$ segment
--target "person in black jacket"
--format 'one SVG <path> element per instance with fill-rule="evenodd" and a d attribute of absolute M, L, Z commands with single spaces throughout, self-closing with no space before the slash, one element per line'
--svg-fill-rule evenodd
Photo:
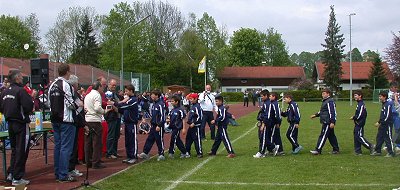
<path fill-rule="evenodd" d="M 382 103 L 382 107 L 379 121 L 374 125 L 379 128 L 378 129 L 378 133 L 377 133 L 375 150 L 370 154 L 373 156 L 380 156 L 381 154 L 381 150 L 383 143 L 384 142 L 385 142 L 387 149 L 388 155 L 387 153 L 386 157 L 394 157 L 395 153 L 393 152 L 392 131 L 393 119 L 392 108 L 393 104 L 391 102 L 387 101 L 388 97 L 388 93 L 384 91 L 379 93 L 379 99 Z"/>
<path fill-rule="evenodd" d="M 339 147 L 337 139 L 335 134 L 334 129 L 336 122 L 336 106 L 334 100 L 330 97 L 331 93 L 330 89 L 325 88 L 322 92 L 322 98 L 323 98 L 321 107 L 319 112 L 311 116 L 312 119 L 316 117 L 320 117 L 320 122 L 322 125 L 321 133 L 320 133 L 316 148 L 315 149 L 310 151 L 310 153 L 314 155 L 318 155 L 322 153 L 322 149 L 326 141 L 327 138 L 333 148 L 332 154 L 338 154 L 339 152 Z"/>
<path fill-rule="evenodd" d="M 355 115 L 350 118 L 350 120 L 353 120 L 355 124 L 354 131 L 354 147 L 355 155 L 362 155 L 361 146 L 362 145 L 366 148 L 370 150 L 370 153 L 374 152 L 373 151 L 373 145 L 367 141 L 364 136 L 364 128 L 366 121 L 367 115 L 367 111 L 365 105 L 362 98 L 363 94 L 360 90 L 356 90 L 354 94 L 354 98 L 357 102 L 357 106 L 356 108 Z"/>
<path fill-rule="evenodd" d="M 293 98 L 291 94 L 285 94 L 283 98 L 284 102 L 288 104 L 287 110 L 286 111 L 281 113 L 282 116 L 287 118 L 289 125 L 288 129 L 286 133 L 286 136 L 292 145 L 292 154 L 298 154 L 303 148 L 298 142 L 298 130 L 301 116 L 300 115 L 299 107 L 298 106 L 296 102 L 292 100 Z"/>
<path fill-rule="evenodd" d="M 31 96 L 24 90 L 23 85 L 23 76 L 19 70 L 10 70 L 9 77 L 11 82 L 11 86 L 7 88 L 2 92 L 0 100 L 0 110 L 4 115 L 5 119 L 8 123 L 9 128 L 8 131 L 11 144 L 11 148 L 12 152 L 11 157 L 10 166 L 8 169 L 8 173 L 7 180 L 12 180 L 12 185 L 29 184 L 29 180 L 21 179 L 25 174 L 25 170 L 26 162 L 28 157 L 29 149 L 29 138 L 30 130 L 29 125 L 30 121 L 29 114 L 32 113 L 33 108 L 33 104 Z"/>
<path fill-rule="evenodd" d="M 181 141 L 180 133 L 182 129 L 183 131 L 183 120 L 185 119 L 186 115 L 180 105 L 181 99 L 182 98 L 177 95 L 175 95 L 171 97 L 171 101 L 169 102 L 173 105 L 173 109 L 170 112 L 168 117 L 166 121 L 169 126 L 168 127 L 168 128 L 173 130 L 172 131 L 169 150 L 169 158 L 174 158 L 175 148 L 175 144 L 181 152 L 181 158 L 185 158 L 187 154 L 187 152 L 182 140 Z"/>

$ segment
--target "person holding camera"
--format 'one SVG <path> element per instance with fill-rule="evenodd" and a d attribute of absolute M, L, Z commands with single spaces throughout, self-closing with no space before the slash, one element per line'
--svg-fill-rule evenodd
<path fill-rule="evenodd" d="M 31 98 L 29 94 L 23 89 L 22 84 L 23 78 L 21 72 L 18 70 L 10 70 L 9 75 L 11 82 L 11 86 L 7 88 L 2 92 L 0 102 L 0 112 L 4 114 L 5 119 L 8 123 L 9 127 L 8 132 L 11 144 L 11 152 L 12 150 L 10 165 L 7 172 L 8 174 L 7 180 L 12 180 L 12 185 L 29 184 L 29 180 L 21 179 L 25 174 L 25 167 L 28 156 L 29 150 L 29 139 L 30 131 L 29 126 L 30 120 L 29 115 L 33 109 L 33 103 Z"/>

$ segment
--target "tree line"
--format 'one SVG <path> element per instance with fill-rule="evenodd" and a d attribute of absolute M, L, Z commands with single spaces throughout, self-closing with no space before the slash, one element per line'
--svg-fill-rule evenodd
<path fill-rule="evenodd" d="M 250 28 L 240 28 L 230 37 L 224 25 L 218 26 L 214 18 L 206 12 L 199 17 L 192 12 L 185 17 L 177 7 L 167 2 L 150 0 L 146 2 L 135 1 L 131 3 L 122 2 L 114 5 L 112 9 L 105 15 L 98 14 L 93 7 L 72 7 L 62 10 L 58 15 L 53 25 L 46 33 L 43 40 L 39 37 L 40 26 L 37 16 L 33 13 L 26 17 L 5 15 L 0 16 L 0 56 L 6 57 L 27 58 L 37 57 L 41 53 L 49 53 L 51 61 L 92 65 L 96 67 L 118 71 L 121 69 L 121 56 L 123 48 L 124 71 L 151 74 L 152 78 L 152 86 L 158 87 L 175 84 L 190 86 L 195 90 L 203 90 L 204 74 L 197 74 L 197 66 L 203 56 L 207 56 L 207 82 L 219 83 L 215 76 L 226 66 L 290 66 L 299 65 L 304 67 L 307 78 L 311 78 L 315 61 L 323 61 L 332 73 L 327 78 L 329 86 L 339 86 L 335 78 L 341 71 L 340 62 L 348 60 L 349 52 L 345 55 L 342 43 L 344 39 L 340 31 L 340 26 L 336 23 L 333 6 L 331 8 L 331 13 L 326 34 L 327 38 L 322 46 L 324 50 L 315 53 L 309 52 L 294 53 L 290 56 L 288 48 L 281 34 L 271 26 L 262 31 Z M 370 49 L 362 54 L 355 47 L 351 52 L 353 62 L 372 61 L 380 55 Z M 399 65 L 398 52 L 390 49 L 400 49 L 395 43 L 386 50 L 389 65 Z M 152 15 L 139 25 L 132 25 L 148 15 Z M 22 48 L 25 43 L 31 45 L 27 51 Z M 390 68 L 400 69 L 394 66 Z"/>

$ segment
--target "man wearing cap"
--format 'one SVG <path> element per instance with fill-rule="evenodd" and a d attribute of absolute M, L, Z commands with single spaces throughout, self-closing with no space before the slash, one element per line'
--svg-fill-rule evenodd
<path fill-rule="evenodd" d="M 215 97 L 211 93 L 211 86 L 206 84 L 205 91 L 199 95 L 199 102 L 201 107 L 203 111 L 203 117 L 201 126 L 200 131 L 200 135 L 201 139 L 205 139 L 205 127 L 207 122 L 209 126 L 211 133 L 211 139 L 214 140 L 215 138 L 215 125 L 210 122 L 214 119 L 214 112 L 212 111 L 217 110 L 217 108 L 215 102 Z"/>

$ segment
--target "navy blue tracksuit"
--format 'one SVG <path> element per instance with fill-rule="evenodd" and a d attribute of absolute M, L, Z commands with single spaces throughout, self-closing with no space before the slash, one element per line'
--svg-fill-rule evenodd
<path fill-rule="evenodd" d="M 299 145 L 297 138 L 298 138 L 298 128 L 295 127 L 296 123 L 298 125 L 300 121 L 300 117 L 301 118 L 299 109 L 297 103 L 293 101 L 290 101 L 288 105 L 287 110 L 281 114 L 283 117 L 287 117 L 287 122 L 288 120 L 289 125 L 288 129 L 286 133 L 286 136 L 291 144 L 292 144 L 292 151 L 295 151 L 296 148 L 300 146 Z"/>
<path fill-rule="evenodd" d="M 264 154 L 265 154 L 266 150 L 272 151 L 272 148 L 273 150 L 275 146 L 271 141 L 270 135 L 270 130 L 273 126 L 273 119 L 271 115 L 273 114 L 272 104 L 268 98 L 267 100 L 265 100 L 260 111 L 259 115 L 257 119 L 262 122 L 265 126 L 263 130 L 259 130 L 259 153 Z"/>
<path fill-rule="evenodd" d="M 115 106 L 119 108 L 119 112 L 123 112 L 123 119 L 125 126 L 125 143 L 127 158 L 130 159 L 137 159 L 138 147 L 136 128 L 137 126 L 139 116 L 137 98 L 134 96 L 130 96 L 128 101 L 126 102 L 119 103 L 115 103 Z"/>
<path fill-rule="evenodd" d="M 388 153 L 392 155 L 394 154 L 393 150 L 392 137 L 393 114 L 392 113 L 392 103 L 388 101 L 385 101 L 382 105 L 379 122 L 378 122 L 380 125 L 378 129 L 378 134 L 377 132 L 375 151 L 379 153 L 381 153 L 381 149 L 383 144 L 383 142 L 385 142 L 387 149 Z"/>
<path fill-rule="evenodd" d="M 212 146 L 211 153 L 215 155 L 220 145 L 220 144 L 222 140 L 224 144 L 226 149 L 229 154 L 234 154 L 234 152 L 230 141 L 228 135 L 227 131 L 227 127 L 229 123 L 229 118 L 233 117 L 232 116 L 226 109 L 224 106 L 225 105 L 222 105 L 218 106 L 218 113 L 215 120 L 215 123 L 218 127 L 217 132 L 214 143 Z"/>
<path fill-rule="evenodd" d="M 275 143 L 276 145 L 280 145 L 279 148 L 278 152 L 283 152 L 283 146 L 281 137 L 280 132 L 280 127 L 277 127 L 281 125 L 281 121 L 282 121 L 280 113 L 281 112 L 279 104 L 279 102 L 275 100 L 271 102 L 273 110 L 273 125 L 271 128 L 270 139 L 271 137 L 271 142 Z"/>
<path fill-rule="evenodd" d="M 172 129 L 171 139 L 170 141 L 169 154 L 174 154 L 175 152 L 175 145 L 176 145 L 183 155 L 184 153 L 185 155 L 186 151 L 185 147 L 180 137 L 180 132 L 183 128 L 183 120 L 186 116 L 185 112 L 179 107 L 179 104 L 176 108 L 175 106 L 170 112 L 169 115 L 170 120 L 169 124 L 169 128 Z"/>
<path fill-rule="evenodd" d="M 147 154 L 149 153 L 154 143 L 155 142 L 156 142 L 158 149 L 158 154 L 160 155 L 164 155 L 164 145 L 163 138 L 165 119 L 165 105 L 163 101 L 162 101 L 160 97 L 158 100 L 154 102 L 152 107 L 151 110 L 151 126 L 150 131 L 146 140 L 143 151 L 146 155 Z M 160 127 L 160 131 L 156 131 L 156 127 Z"/>
<path fill-rule="evenodd" d="M 354 121 L 355 125 L 353 133 L 354 135 L 354 149 L 355 153 L 362 153 L 361 149 L 361 145 L 368 149 L 371 149 L 372 145 L 372 144 L 367 141 L 364 136 L 364 128 L 366 121 L 367 116 L 367 112 L 364 101 L 363 100 L 359 100 L 356 108 L 355 114 L 352 118 Z"/>
<path fill-rule="evenodd" d="M 335 124 L 336 122 L 336 106 L 334 101 L 330 96 L 322 101 L 322 104 L 319 112 L 315 114 L 318 117 L 320 117 L 320 122 L 322 126 L 321 132 L 318 139 L 317 145 L 315 149 L 316 150 L 317 150 L 320 154 L 325 143 L 327 138 L 333 148 L 333 151 L 339 151 L 339 147 L 338 142 L 336 136 L 334 132 L 334 128 L 330 128 L 331 123 Z"/>
<path fill-rule="evenodd" d="M 198 156 L 203 154 L 202 147 L 202 143 L 200 135 L 200 129 L 202 124 L 203 114 L 202 110 L 199 103 L 195 103 L 197 104 L 193 104 L 190 110 L 188 117 L 187 124 L 189 125 L 194 124 L 194 127 L 189 127 L 187 132 L 186 141 L 186 152 L 190 154 L 191 148 L 192 143 L 194 142 L 196 151 Z"/>

